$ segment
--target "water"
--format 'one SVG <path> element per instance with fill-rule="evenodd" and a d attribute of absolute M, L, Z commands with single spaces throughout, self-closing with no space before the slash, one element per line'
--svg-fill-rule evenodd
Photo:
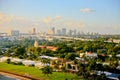
<path fill-rule="evenodd" d="M 1 75 L 0 76 L 0 80 L 18 80 L 7 76 Z"/>

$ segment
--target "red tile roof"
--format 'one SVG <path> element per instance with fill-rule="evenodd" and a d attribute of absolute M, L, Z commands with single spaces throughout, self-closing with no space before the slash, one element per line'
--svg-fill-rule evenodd
<path fill-rule="evenodd" d="M 57 47 L 53 46 L 38 46 L 43 49 L 47 49 L 52 51 L 56 51 L 57 49 Z"/>

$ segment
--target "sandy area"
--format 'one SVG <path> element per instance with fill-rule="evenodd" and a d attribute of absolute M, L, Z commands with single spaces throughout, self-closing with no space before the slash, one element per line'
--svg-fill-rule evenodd
<path fill-rule="evenodd" d="M 12 77 L 17 79 L 18 80 L 31 80 L 31 79 L 20 76 L 8 73 L 2 72 L 0 72 L 1 75 L 10 76 L 12 79 Z"/>

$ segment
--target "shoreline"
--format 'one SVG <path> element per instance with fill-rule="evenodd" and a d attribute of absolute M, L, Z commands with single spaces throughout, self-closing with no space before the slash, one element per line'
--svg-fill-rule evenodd
<path fill-rule="evenodd" d="M 28 76 L 17 74 L 5 71 L 1 71 L 0 69 L 0 74 L 7 77 L 13 78 L 17 80 L 39 80 L 41 79 L 36 79 Z"/>
<path fill-rule="evenodd" d="M 0 74 L 4 76 L 12 78 L 18 80 L 31 80 L 31 79 L 19 76 L 12 74 L 4 72 L 1 72 L 0 70 Z"/>

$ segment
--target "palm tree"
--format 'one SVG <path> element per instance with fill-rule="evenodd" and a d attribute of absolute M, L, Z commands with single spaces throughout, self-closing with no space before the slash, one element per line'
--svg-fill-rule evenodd
<path fill-rule="evenodd" d="M 52 74 L 52 68 L 49 66 L 47 66 L 41 69 L 43 74 L 47 75 L 49 78 L 49 74 Z"/>

